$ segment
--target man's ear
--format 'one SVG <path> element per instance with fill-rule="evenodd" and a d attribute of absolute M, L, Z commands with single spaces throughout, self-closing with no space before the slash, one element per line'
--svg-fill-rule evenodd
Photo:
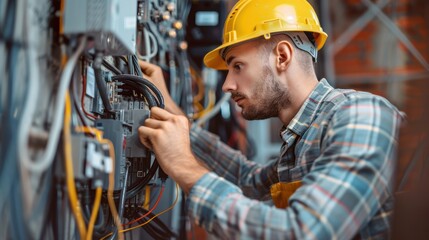
<path fill-rule="evenodd" d="M 283 40 L 278 43 L 276 47 L 276 66 L 279 71 L 283 71 L 287 69 L 292 59 L 293 53 L 294 55 L 293 49 L 294 51 L 293 47 L 290 42 Z"/>

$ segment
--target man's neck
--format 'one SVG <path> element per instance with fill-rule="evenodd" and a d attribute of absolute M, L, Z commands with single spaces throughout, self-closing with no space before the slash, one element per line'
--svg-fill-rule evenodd
<path fill-rule="evenodd" d="M 293 83 L 289 85 L 290 100 L 290 104 L 288 107 L 281 110 L 280 111 L 278 116 L 281 121 L 286 127 L 298 112 L 318 83 L 316 76 L 312 76 L 305 79 L 294 79 Z"/>

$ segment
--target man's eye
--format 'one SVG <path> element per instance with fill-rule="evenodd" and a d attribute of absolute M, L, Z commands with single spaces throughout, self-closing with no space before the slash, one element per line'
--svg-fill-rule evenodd
<path fill-rule="evenodd" d="M 241 64 L 234 64 L 234 69 L 237 70 L 241 70 Z"/>

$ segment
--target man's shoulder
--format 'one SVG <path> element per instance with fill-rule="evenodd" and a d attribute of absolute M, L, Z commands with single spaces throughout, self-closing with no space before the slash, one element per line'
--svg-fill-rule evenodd
<path fill-rule="evenodd" d="M 383 97 L 369 92 L 362 91 L 358 91 L 351 89 L 343 89 L 337 88 L 332 90 L 329 95 L 325 98 L 325 102 L 332 108 L 340 108 L 349 105 L 357 105 L 374 106 L 378 106 L 382 105 L 391 109 L 397 111 L 397 109 L 390 101 Z"/>

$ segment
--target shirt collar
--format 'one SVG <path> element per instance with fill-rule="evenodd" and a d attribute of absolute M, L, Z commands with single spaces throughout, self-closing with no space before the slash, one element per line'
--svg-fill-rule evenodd
<path fill-rule="evenodd" d="M 315 117 L 320 104 L 333 88 L 326 79 L 321 79 L 309 96 L 303 104 L 298 112 L 295 116 L 291 121 L 287 127 L 283 127 L 281 131 L 281 136 L 284 141 L 287 141 L 287 130 L 289 130 L 300 136 L 306 131 L 313 121 Z"/>

